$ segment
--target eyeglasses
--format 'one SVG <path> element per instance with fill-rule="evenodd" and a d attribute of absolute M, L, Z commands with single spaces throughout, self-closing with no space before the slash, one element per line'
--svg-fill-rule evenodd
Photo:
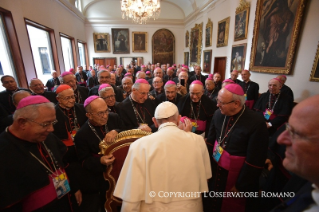
<path fill-rule="evenodd" d="M 297 138 L 301 140 L 309 140 L 319 137 L 317 136 L 311 136 L 311 137 L 303 135 L 302 134 L 295 131 L 289 124 L 289 123 L 284 124 L 286 125 L 286 129 L 289 133 L 290 137 L 293 139 L 297 139 Z"/>
<path fill-rule="evenodd" d="M 141 92 L 137 90 L 139 94 L 143 96 L 148 95 L 148 92 Z"/>
<path fill-rule="evenodd" d="M 70 96 L 62 98 L 61 97 L 59 98 L 65 101 L 68 101 L 72 99 L 75 99 L 75 95 L 71 95 L 73 96 Z"/>
<path fill-rule="evenodd" d="M 234 100 L 231 101 L 226 103 L 222 102 L 217 98 L 216 99 L 217 104 L 221 105 L 219 106 L 225 106 L 223 105 L 229 104 L 235 102 Z"/>
<path fill-rule="evenodd" d="M 109 113 L 109 109 L 105 110 L 107 111 L 103 111 L 95 113 L 89 113 L 92 114 L 96 114 L 101 117 L 105 115 L 108 115 Z"/>
<path fill-rule="evenodd" d="M 43 128 L 47 128 L 52 125 L 52 126 L 56 124 L 58 121 L 59 120 L 56 120 L 52 122 L 40 123 L 30 119 L 27 119 L 27 120 L 37 124 L 43 127 Z"/>
<path fill-rule="evenodd" d="M 105 100 L 105 99 L 108 100 L 111 98 L 115 98 L 116 95 L 109 95 L 111 96 L 101 97 L 101 98 Z"/>

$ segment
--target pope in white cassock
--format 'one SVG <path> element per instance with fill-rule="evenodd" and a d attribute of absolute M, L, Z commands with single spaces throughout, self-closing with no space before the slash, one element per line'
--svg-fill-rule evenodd
<path fill-rule="evenodd" d="M 153 120 L 154 124 L 158 127 L 158 131 L 150 135 L 140 138 L 130 145 L 129 151 L 123 166 L 113 195 L 123 200 L 121 212 L 136 211 L 156 211 L 177 212 L 193 212 L 202 211 L 202 205 L 201 192 L 208 191 L 207 180 L 212 176 L 209 156 L 207 148 L 203 137 L 194 133 L 190 132 L 192 126 L 187 118 L 184 123 L 181 123 L 177 107 L 173 103 L 166 101 L 157 106 Z"/>

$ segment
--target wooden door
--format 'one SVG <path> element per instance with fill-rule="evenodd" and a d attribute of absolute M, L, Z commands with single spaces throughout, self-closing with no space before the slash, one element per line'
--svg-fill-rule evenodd
<path fill-rule="evenodd" d="M 215 57 L 214 62 L 214 71 L 213 73 L 219 72 L 221 76 L 221 80 L 222 82 L 225 78 L 226 64 L 226 59 L 228 58 L 224 57 Z"/>
<path fill-rule="evenodd" d="M 115 65 L 117 65 L 117 59 L 115 58 L 93 58 L 93 64 L 99 64 L 99 66 L 104 65 L 104 67 L 108 66 L 108 65 L 112 67 Z"/>

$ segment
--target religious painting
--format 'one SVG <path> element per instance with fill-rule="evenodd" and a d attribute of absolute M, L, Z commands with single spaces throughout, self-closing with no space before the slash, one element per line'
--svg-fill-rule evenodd
<path fill-rule="evenodd" d="M 247 38 L 248 28 L 249 13 L 250 9 L 250 4 L 244 0 L 241 0 L 240 3 L 239 7 L 236 8 L 235 22 L 234 39 L 235 41 L 242 40 Z"/>
<path fill-rule="evenodd" d="M 212 34 L 213 24 L 211 20 L 209 18 L 208 21 L 206 25 L 205 41 L 205 47 L 208 47 L 212 45 Z"/>
<path fill-rule="evenodd" d="M 184 65 L 190 66 L 189 65 L 189 52 L 184 52 Z"/>
<path fill-rule="evenodd" d="M 257 72 L 281 74 L 291 74 L 298 40 L 301 27 L 302 20 L 304 16 L 304 10 L 307 0 L 296 0 L 292 1 L 282 0 L 261 0 L 257 2 L 257 6 L 254 27 L 253 37 L 250 60 L 250 70 Z"/>
<path fill-rule="evenodd" d="M 202 42 L 202 33 L 203 23 L 199 24 L 195 24 L 195 27 L 191 29 L 190 46 L 190 64 L 193 65 L 199 65 L 201 64 L 201 60 Z"/>
<path fill-rule="evenodd" d="M 110 35 L 107 33 L 93 33 L 94 45 L 94 47 L 95 53 L 110 52 L 111 52 L 110 43 Z"/>
<path fill-rule="evenodd" d="M 50 76 L 51 72 L 51 68 L 50 63 L 49 56 L 48 52 L 47 47 L 38 47 L 38 51 L 40 56 L 41 65 L 42 69 L 42 72 L 45 76 L 45 74 L 49 74 Z"/>
<path fill-rule="evenodd" d="M 129 29 L 125 28 L 112 28 L 112 38 L 113 54 L 130 54 Z"/>
<path fill-rule="evenodd" d="M 185 37 L 185 43 L 186 41 L 185 46 L 188 47 L 189 47 L 189 31 L 187 30 Z"/>
<path fill-rule="evenodd" d="M 218 26 L 217 39 L 217 47 L 221 47 L 229 45 L 228 44 L 229 27 L 230 17 L 228 17 L 218 22 Z"/>
<path fill-rule="evenodd" d="M 212 50 L 206 50 L 204 51 L 203 52 L 203 72 L 206 73 L 210 74 L 211 72 L 211 66 L 212 54 Z"/>
<path fill-rule="evenodd" d="M 317 49 L 315 57 L 313 66 L 310 77 L 310 81 L 314 81 L 319 82 L 319 61 L 318 63 L 319 59 L 319 42 L 317 48 Z"/>
<path fill-rule="evenodd" d="M 237 70 L 238 72 L 242 72 L 240 71 L 244 70 L 245 61 L 246 51 L 247 43 L 242 43 L 244 44 L 234 45 L 232 46 L 231 61 L 231 70 L 229 71 Z"/>
<path fill-rule="evenodd" d="M 157 63 L 164 64 L 174 64 L 175 62 L 175 37 L 173 33 L 170 30 L 166 29 L 159 29 L 153 34 L 152 41 L 152 59 L 153 64 Z"/>
<path fill-rule="evenodd" d="M 147 52 L 147 43 L 148 37 L 147 32 L 132 32 L 132 46 L 133 52 Z"/>

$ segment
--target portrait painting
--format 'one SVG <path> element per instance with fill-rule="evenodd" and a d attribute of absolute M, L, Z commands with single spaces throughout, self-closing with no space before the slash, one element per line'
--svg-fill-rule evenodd
<path fill-rule="evenodd" d="M 129 33 L 129 29 L 117 28 L 112 28 L 112 40 L 113 50 L 113 54 L 129 54 L 130 52 L 130 48 Z"/>
<path fill-rule="evenodd" d="M 310 81 L 312 81 L 319 82 L 319 61 L 318 63 L 319 59 L 319 42 L 317 48 L 317 49 L 314 61 L 313 66 L 310 77 Z"/>
<path fill-rule="evenodd" d="M 93 33 L 94 43 L 94 49 L 96 53 L 109 52 L 111 52 L 110 43 L 110 37 L 109 33 Z"/>
<path fill-rule="evenodd" d="M 153 34 L 152 39 L 152 62 L 155 63 L 165 64 L 169 63 L 170 64 L 174 64 L 175 60 L 175 37 L 173 33 L 170 30 L 166 29 L 159 29 Z"/>
<path fill-rule="evenodd" d="M 242 40 L 247 38 L 248 29 L 249 13 L 250 9 L 250 5 L 248 2 L 244 1 L 240 1 L 240 3 L 239 7 L 236 8 L 235 22 L 234 39 L 235 41 Z"/>
<path fill-rule="evenodd" d="M 208 21 L 206 25 L 205 36 L 205 47 L 208 47 L 212 45 L 212 34 L 213 24 L 211 20 L 209 18 Z"/>
<path fill-rule="evenodd" d="M 207 74 L 211 73 L 211 66 L 212 54 L 212 50 L 207 50 L 203 51 L 203 72 L 205 73 L 209 73 Z"/>
<path fill-rule="evenodd" d="M 199 24 L 195 24 L 195 27 L 191 29 L 190 46 L 190 64 L 193 65 L 200 65 L 201 58 L 202 42 L 202 33 L 203 23 Z"/>
<path fill-rule="evenodd" d="M 132 32 L 132 46 L 133 52 L 147 52 L 147 41 L 148 39 L 147 32 Z"/>
<path fill-rule="evenodd" d="M 293 1 L 281 0 L 261 0 L 257 2 L 256 16 L 254 26 L 253 38 L 250 61 L 250 71 L 269 73 L 284 74 L 290 74 L 292 70 L 296 47 L 300 32 L 302 28 L 301 26 L 304 15 L 304 10 L 307 0 L 297 0 Z"/>
<path fill-rule="evenodd" d="M 187 30 L 185 37 L 185 47 L 189 47 L 189 31 Z"/>
<path fill-rule="evenodd" d="M 245 63 L 246 51 L 247 43 L 242 43 L 244 44 L 234 45 L 232 46 L 231 61 L 231 70 L 229 71 L 233 71 L 236 70 L 240 72 L 245 69 L 244 68 Z"/>
<path fill-rule="evenodd" d="M 229 45 L 228 44 L 229 27 L 230 17 L 228 17 L 218 22 L 218 26 L 217 39 L 217 47 L 221 47 Z"/>
<path fill-rule="evenodd" d="M 189 52 L 184 52 L 184 65 L 190 66 L 189 65 Z"/>

